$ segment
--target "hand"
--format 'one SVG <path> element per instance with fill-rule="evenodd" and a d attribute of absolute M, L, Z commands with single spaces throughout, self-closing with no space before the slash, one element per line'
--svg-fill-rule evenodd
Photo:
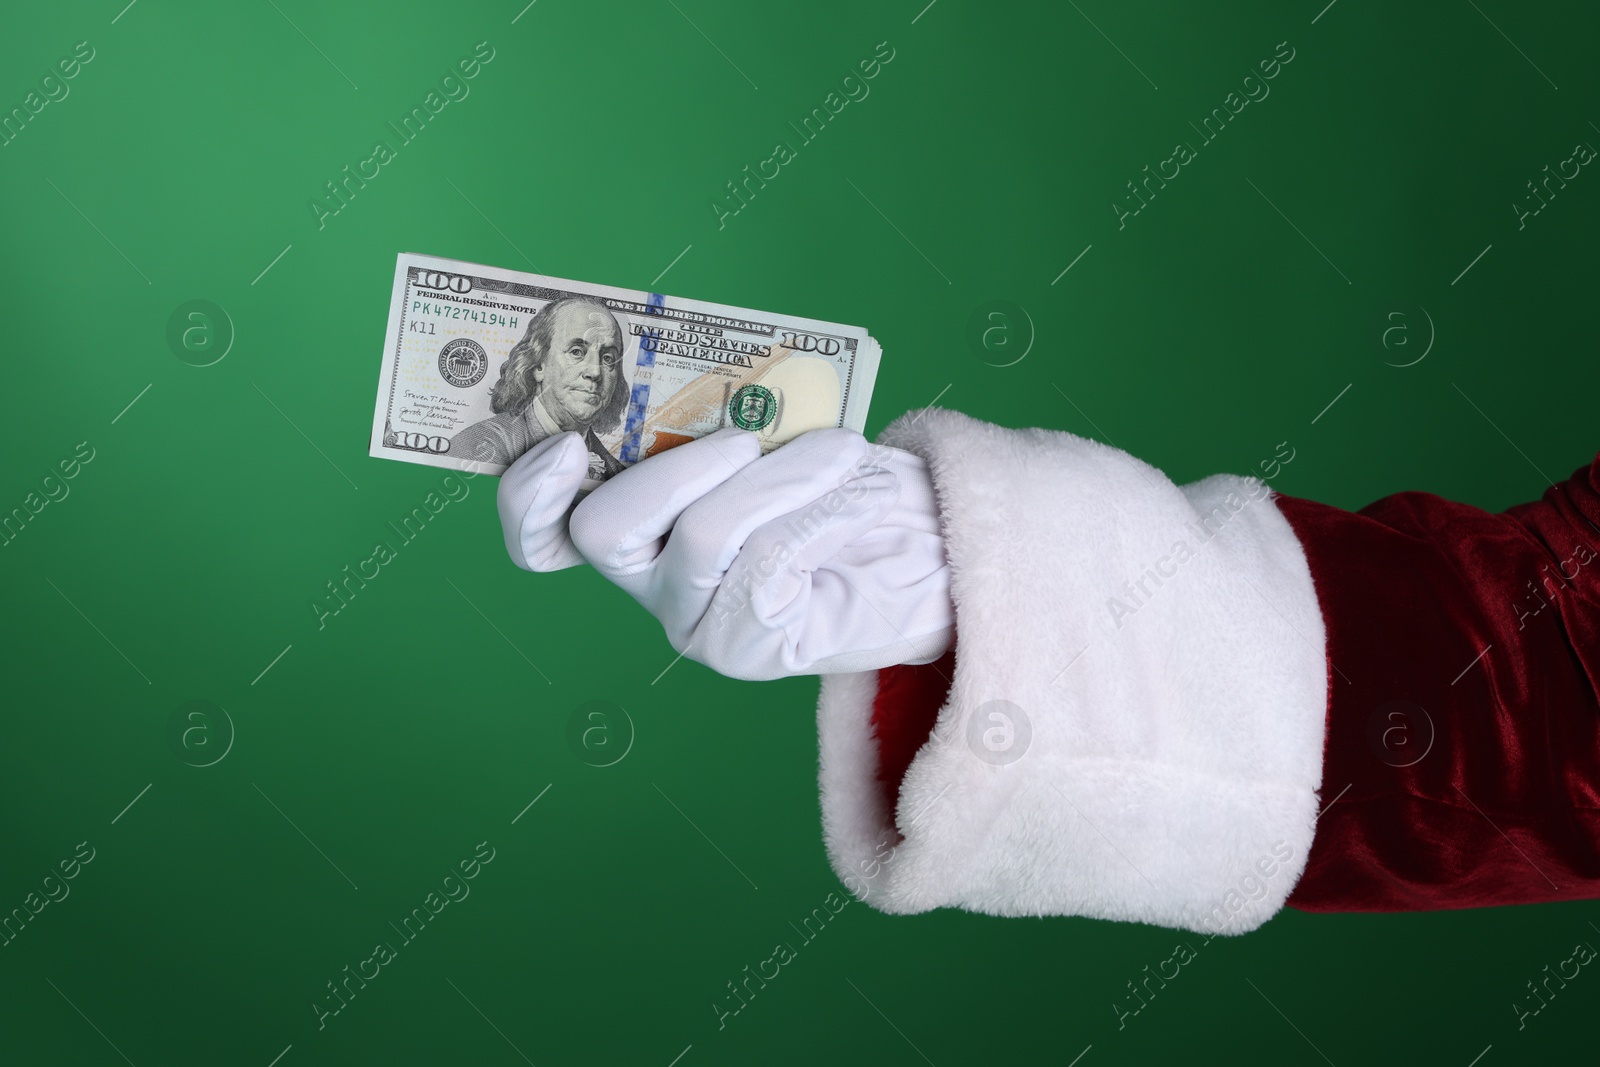
<path fill-rule="evenodd" d="M 535 572 L 554 571 L 578 565 L 585 562 L 569 539 L 567 517 L 588 470 L 588 450 L 582 437 L 574 431 L 547 437 L 517 459 L 502 475 L 496 496 L 508 553 L 516 566 Z"/>
<path fill-rule="evenodd" d="M 637 464 L 609 480 L 571 513 L 569 540 L 561 522 L 582 478 L 582 444 L 543 443 L 507 470 L 499 493 L 511 558 L 528 569 L 549 570 L 575 564 L 580 554 L 657 616 L 676 650 L 733 678 L 766 679 L 798 674 L 863 671 L 898 663 L 927 663 L 944 653 L 953 637 L 954 615 L 932 481 L 923 460 L 909 453 L 871 445 L 853 431 L 834 429 L 809 432 L 763 458 L 755 434 L 727 429 Z"/>

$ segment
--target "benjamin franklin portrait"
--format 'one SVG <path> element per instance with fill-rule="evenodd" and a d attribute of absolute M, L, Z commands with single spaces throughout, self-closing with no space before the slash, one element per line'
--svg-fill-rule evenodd
<path fill-rule="evenodd" d="M 599 300 L 587 297 L 563 297 L 551 302 L 535 316 L 521 340 L 514 346 L 491 393 L 492 416 L 467 427 L 452 438 L 447 454 L 490 463 L 511 463 L 539 441 L 558 433 L 572 431 L 582 434 L 589 449 L 589 477 L 605 479 L 625 468 L 601 443 L 597 435 L 617 428 L 628 402 L 629 388 L 621 369 L 626 337 L 614 314 Z"/>

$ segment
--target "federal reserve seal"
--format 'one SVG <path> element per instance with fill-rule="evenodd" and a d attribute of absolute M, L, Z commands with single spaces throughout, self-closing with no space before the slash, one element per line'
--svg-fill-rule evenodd
<path fill-rule="evenodd" d="M 745 430 L 758 431 L 767 427 L 777 416 L 777 401 L 772 391 L 760 384 L 748 384 L 735 391 L 730 401 L 728 411 L 731 421 L 738 427 Z"/>
<path fill-rule="evenodd" d="M 487 370 L 487 357 L 485 351 L 476 341 L 466 338 L 457 338 L 447 343 L 441 350 L 438 363 L 441 376 L 446 382 L 454 386 L 464 388 L 474 386 L 484 378 Z"/>

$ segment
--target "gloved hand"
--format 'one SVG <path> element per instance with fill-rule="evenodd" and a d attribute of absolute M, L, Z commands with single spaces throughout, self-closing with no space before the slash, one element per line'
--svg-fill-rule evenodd
<path fill-rule="evenodd" d="M 497 493 L 497 503 L 508 553 L 517 567 L 536 572 L 556 571 L 583 564 L 584 560 L 573 545 L 568 532 L 568 517 L 588 469 L 588 452 L 582 436 L 574 431 L 548 437 L 524 453 L 502 474 Z"/>
<path fill-rule="evenodd" d="M 914 454 L 871 444 L 851 430 L 810 431 L 763 457 L 755 433 L 727 429 L 651 458 L 611 478 L 565 517 L 586 470 L 583 442 L 573 433 L 546 440 L 518 460 L 502 478 L 498 501 L 512 561 L 529 570 L 555 570 L 586 559 L 658 617 L 674 649 L 731 677 L 758 680 L 801 674 L 852 672 L 937 659 L 954 639 L 954 612 L 934 490 L 925 463 Z"/>

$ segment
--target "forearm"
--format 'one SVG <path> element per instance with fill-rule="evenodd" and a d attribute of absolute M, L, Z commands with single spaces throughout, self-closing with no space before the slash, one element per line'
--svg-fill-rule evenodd
<path fill-rule="evenodd" d="M 1002 914 L 1082 914 L 1233 933 L 1256 927 L 1284 903 L 1310 910 L 1386 910 L 1458 907 L 1600 896 L 1600 705 L 1599 571 L 1600 475 L 1590 466 L 1537 502 L 1496 515 L 1423 493 L 1400 493 L 1355 513 L 1296 498 L 1249 493 L 1242 479 L 1214 478 L 1180 488 L 1134 458 L 1062 433 L 1004 430 L 941 412 L 921 436 L 890 428 L 896 444 L 925 454 L 934 470 L 953 575 L 958 646 L 939 663 L 825 679 L 820 714 L 824 824 L 835 869 L 862 898 L 894 912 L 949 905 Z M 1008 731 L 1022 753 L 980 751 Z"/>

